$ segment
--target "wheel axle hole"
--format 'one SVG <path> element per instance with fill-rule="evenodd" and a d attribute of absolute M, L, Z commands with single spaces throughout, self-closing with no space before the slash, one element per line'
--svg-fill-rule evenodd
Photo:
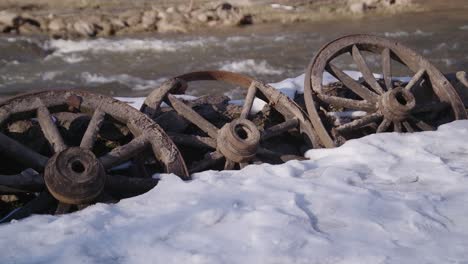
<path fill-rule="evenodd" d="M 235 127 L 235 131 L 239 138 L 243 139 L 241 140 L 246 140 L 248 137 L 248 132 L 245 128 L 245 127 L 241 125 L 238 125 Z"/>
<path fill-rule="evenodd" d="M 76 173 L 82 174 L 85 170 L 85 166 L 79 161 L 73 161 L 71 165 L 71 169 Z"/>
<path fill-rule="evenodd" d="M 401 92 L 397 92 L 395 95 L 396 100 L 402 105 L 407 105 L 408 102 L 406 96 Z"/>

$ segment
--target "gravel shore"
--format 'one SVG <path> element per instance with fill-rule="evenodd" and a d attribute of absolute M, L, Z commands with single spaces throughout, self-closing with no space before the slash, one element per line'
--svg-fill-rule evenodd
<path fill-rule="evenodd" d="M 447 7 L 451 5 L 466 6 L 466 1 L 459 0 L 451 1 L 447 4 L 441 5 L 440 1 L 402 0 L 285 0 L 281 1 L 265 0 L 248 0 L 228 1 L 188 0 L 137 0 L 131 1 L 117 0 L 5 0 L 0 2 L 0 31 L 6 34 L 37 35 L 48 35 L 54 38 L 61 38 L 68 39 L 102 37 L 143 33 L 183 33 L 207 29 L 222 30 L 228 27 L 233 28 L 256 24 L 289 24 L 301 22 L 320 22 L 339 19 L 357 19 L 368 16 L 386 16 L 399 13 L 424 11 L 433 8 Z"/>

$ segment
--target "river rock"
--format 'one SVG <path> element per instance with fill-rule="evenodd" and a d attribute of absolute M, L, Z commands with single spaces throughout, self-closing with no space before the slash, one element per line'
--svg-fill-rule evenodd
<path fill-rule="evenodd" d="M 164 12 L 159 12 L 159 19 L 160 19 L 157 24 L 158 31 L 164 33 L 172 32 L 177 33 L 184 33 L 188 31 L 187 28 L 187 19 L 182 14 L 175 12 L 170 13 Z"/>
<path fill-rule="evenodd" d="M 25 34 L 30 35 L 38 34 L 42 33 L 42 31 L 40 27 L 36 24 L 26 22 L 22 25 L 20 26 L 19 31 L 21 34 Z"/>
<path fill-rule="evenodd" d="M 151 10 L 143 13 L 141 24 L 143 28 L 149 30 L 151 29 L 155 29 L 158 18 L 158 14 L 157 10 Z"/>
<path fill-rule="evenodd" d="M 66 31 L 66 25 L 63 19 L 61 18 L 54 18 L 49 22 L 48 26 L 48 30 L 51 32 L 62 32 Z"/>
<path fill-rule="evenodd" d="M 119 19 L 123 20 L 126 24 L 127 26 L 131 27 L 135 26 L 140 23 L 142 18 L 142 14 L 140 11 L 134 10 L 129 10 L 119 15 Z"/>
<path fill-rule="evenodd" d="M 126 27 L 127 27 L 126 22 L 120 18 L 110 18 L 109 22 L 114 30 L 114 31 L 118 31 Z"/>
<path fill-rule="evenodd" d="M 94 24 L 88 21 L 82 20 L 80 19 L 73 24 L 73 28 L 79 35 L 87 37 L 92 37 L 96 36 L 97 32 L 97 30 Z"/>
<path fill-rule="evenodd" d="M 2 24 L 9 27 L 14 27 L 14 28 L 18 27 L 21 21 L 21 16 L 15 13 L 7 11 L 0 11 L 0 24 Z"/>
<path fill-rule="evenodd" d="M 113 26 L 111 22 L 106 20 L 103 20 L 99 26 L 99 30 L 97 35 L 99 36 L 103 36 L 103 37 L 107 36 L 111 36 L 115 34 L 115 31 Z"/>

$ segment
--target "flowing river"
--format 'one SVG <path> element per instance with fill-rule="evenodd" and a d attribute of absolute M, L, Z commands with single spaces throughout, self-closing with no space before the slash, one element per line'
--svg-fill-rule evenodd
<path fill-rule="evenodd" d="M 209 69 L 234 71 L 244 73 L 270 83 L 302 74 L 316 51 L 327 42 L 343 35 L 361 33 L 374 34 L 404 43 L 426 57 L 444 73 L 460 70 L 468 70 L 468 17 L 465 10 L 449 10 L 429 13 L 405 14 L 380 18 L 376 17 L 357 20 L 346 20 L 309 24 L 255 26 L 215 33 L 207 32 L 185 35 L 145 35 L 76 41 L 66 40 L 52 40 L 39 37 L 29 37 L 6 35 L 0 36 L 0 98 L 32 90 L 75 88 L 85 89 L 114 96 L 144 96 L 166 79 L 186 72 Z M 226 94 L 236 98 L 240 92 L 225 86 L 207 84 L 191 90 L 192 95 L 214 94 Z M 343 68 L 355 69 L 355 65 L 350 63 Z"/>

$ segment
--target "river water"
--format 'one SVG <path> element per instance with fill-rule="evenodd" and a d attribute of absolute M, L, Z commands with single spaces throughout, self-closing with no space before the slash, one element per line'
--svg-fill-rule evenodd
<path fill-rule="evenodd" d="M 316 51 L 327 42 L 343 35 L 359 33 L 374 34 L 399 41 L 414 49 L 427 58 L 443 72 L 453 72 L 459 70 L 468 70 L 468 17 L 465 10 L 451 10 L 430 13 L 408 14 L 378 18 L 338 21 L 310 24 L 298 24 L 291 26 L 258 26 L 248 27 L 241 30 L 228 30 L 214 34 L 207 32 L 190 35 L 145 35 L 104 39 L 73 41 L 26 37 L 17 37 L 8 35 L 0 37 L 0 97 L 5 97 L 23 92 L 41 89 L 82 88 L 114 96 L 144 96 L 166 79 L 190 71 L 217 69 L 241 72 L 270 83 L 302 74 Z M 238 92 L 230 87 L 207 84 L 191 90 L 192 95 L 201 95 L 210 93 L 225 94 L 238 97 Z M 344 67 L 351 70 L 356 67 L 351 63 Z"/>

